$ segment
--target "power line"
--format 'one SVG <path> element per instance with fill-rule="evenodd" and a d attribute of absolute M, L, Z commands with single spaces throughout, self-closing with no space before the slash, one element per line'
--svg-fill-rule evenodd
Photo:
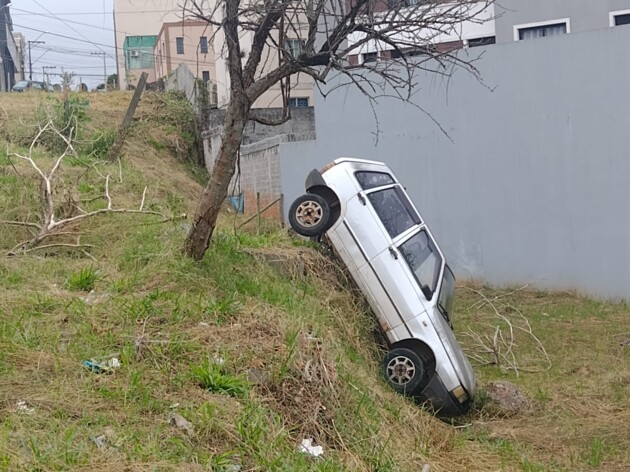
<path fill-rule="evenodd" d="M 111 28 L 102 27 L 82 22 L 73 21 L 69 20 L 64 20 L 67 22 L 79 25 L 101 30 L 110 32 L 119 33 L 123 34 L 127 36 L 138 36 L 134 34 L 120 30 L 111 29 Z M 60 19 L 53 15 L 49 15 L 38 12 L 33 12 L 25 10 L 19 9 L 13 9 L 14 10 L 23 12 L 47 18 L 56 19 Z M 189 43 L 183 43 L 186 45 L 196 48 L 200 45 Z M 166 12 L 174 12 L 170 10 Z M 200 21 L 199 19 L 194 21 Z"/>
<path fill-rule="evenodd" d="M 71 40 L 74 41 L 85 43 L 84 40 L 65 35 L 60 34 L 47 31 L 35 28 L 20 25 L 13 23 L 13 26 L 18 28 L 25 29 L 41 33 L 45 33 L 49 35 Z M 116 47 L 111 45 L 101 43 L 91 42 L 89 44 L 101 46 L 113 49 L 116 49 Z"/>
<path fill-rule="evenodd" d="M 92 43 L 87 37 L 73 27 L 65 20 L 57 16 L 36 0 L 32 0 L 34 3 L 47 12 L 52 15 L 58 20 L 60 21 L 69 28 L 84 39 L 89 43 L 97 47 L 98 50 L 104 54 L 106 54 L 96 43 Z"/>
<path fill-rule="evenodd" d="M 60 13 L 56 13 L 57 16 L 82 16 L 95 15 L 114 14 L 114 11 L 105 11 L 103 12 L 74 12 Z M 170 9 L 168 10 L 148 10 L 138 11 L 120 12 L 116 12 L 117 15 L 124 14 L 134 14 L 157 13 L 169 13 L 174 11 Z M 13 14 L 12 12 L 12 16 L 25 16 L 29 13 L 19 13 Z M 11 11 L 20 11 L 24 12 L 24 10 L 20 10 L 16 8 L 11 8 Z"/>
<path fill-rule="evenodd" d="M 116 30 L 108 28 L 77 21 L 69 20 L 64 20 L 65 22 L 79 25 L 112 32 Z M 14 8 L 13 7 L 12 11 L 18 11 L 23 12 L 30 15 L 43 16 L 41 17 L 59 19 L 61 18 L 56 18 L 60 15 L 53 15 L 30 11 Z"/>

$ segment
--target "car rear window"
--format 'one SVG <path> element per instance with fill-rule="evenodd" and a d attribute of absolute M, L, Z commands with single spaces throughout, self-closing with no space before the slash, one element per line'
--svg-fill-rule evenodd
<path fill-rule="evenodd" d="M 393 184 L 394 181 L 390 174 L 382 172 L 376 172 L 360 171 L 355 173 L 355 176 L 362 188 L 362 189 L 366 190 L 386 185 Z"/>
<path fill-rule="evenodd" d="M 421 219 L 402 190 L 398 185 L 394 187 L 369 193 L 368 197 L 376 212 L 390 236 L 394 238 L 415 225 L 421 224 Z"/>

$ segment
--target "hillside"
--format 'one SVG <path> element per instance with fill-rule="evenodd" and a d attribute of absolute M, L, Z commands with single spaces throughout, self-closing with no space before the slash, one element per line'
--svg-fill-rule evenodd
<path fill-rule="evenodd" d="M 532 408 L 513 418 L 498 417 L 481 389 L 475 411 L 451 425 L 436 419 L 414 403 L 391 392 L 380 378 L 380 356 L 372 315 L 339 268 L 321 250 L 267 221 L 259 232 L 251 225 L 235 232 L 237 218 L 226 212 L 210 249 L 201 264 L 183 257 L 180 250 L 188 226 L 183 214 L 192 214 L 205 176 L 190 163 L 195 159 L 190 110 L 172 95 L 145 94 L 120 163 L 103 161 L 131 95 L 124 93 L 72 96 L 79 158 L 66 157 L 61 165 L 53 194 L 60 219 L 107 208 L 106 188 L 114 209 L 144 209 L 153 213 L 103 213 L 72 226 L 40 247 L 15 256 L 5 254 L 30 237 L 33 226 L 9 225 L 7 221 L 39 223 L 41 187 L 29 162 L 8 156 L 4 149 L 26 155 L 37 124 L 64 113 L 58 98 L 35 94 L 0 95 L 0 263 L 0 466 L 1 470 L 362 471 L 420 471 L 428 463 L 432 472 L 623 470 L 630 468 L 630 348 L 619 343 L 630 336 L 627 305 L 595 302 L 572 295 L 515 290 L 495 291 L 482 287 L 460 287 L 455 325 L 460 335 L 469 329 L 493 336 L 495 311 L 523 314 L 547 351 L 550 368 L 530 336 L 518 336 L 513 348 L 518 354 L 518 373 L 490 365 L 477 367 L 481 385 L 499 377 L 517 383 L 531 399 Z M 49 170 L 59 152 L 59 140 L 48 132 L 33 150 L 33 162 Z M 121 363 L 108 375 L 82 366 L 85 360 L 106 361 L 115 358 Z M 319 459 L 297 450 L 305 437 L 324 447 Z M 460 336 L 471 353 L 480 352 L 472 337 Z"/>

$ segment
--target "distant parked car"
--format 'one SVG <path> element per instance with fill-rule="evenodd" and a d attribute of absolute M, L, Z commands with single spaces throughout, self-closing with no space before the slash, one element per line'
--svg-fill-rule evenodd
<path fill-rule="evenodd" d="M 326 166 L 321 172 L 313 170 L 306 179 L 306 193 L 295 200 L 289 210 L 289 221 L 295 231 L 303 236 L 325 238 L 342 261 L 369 302 L 388 341 L 389 349 L 383 360 L 383 373 L 389 385 L 399 392 L 429 402 L 441 415 L 450 416 L 465 413 L 470 407 L 476 386 L 474 373 L 452 330 L 455 278 L 427 225 L 392 172 L 384 163 L 357 159 L 341 158 Z"/>
<path fill-rule="evenodd" d="M 12 92 L 23 92 L 28 90 L 47 91 L 48 87 L 45 82 L 41 82 L 28 80 L 24 80 L 16 83 L 12 88 Z"/>

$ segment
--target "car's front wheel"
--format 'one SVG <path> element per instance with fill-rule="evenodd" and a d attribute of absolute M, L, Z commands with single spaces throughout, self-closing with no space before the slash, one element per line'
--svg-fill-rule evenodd
<path fill-rule="evenodd" d="M 414 350 L 399 347 L 395 348 L 388 352 L 383 361 L 383 365 L 384 375 L 389 385 L 399 393 L 411 396 L 419 395 L 425 386 L 427 373 L 426 366 L 421 357 Z"/>
<path fill-rule="evenodd" d="M 328 204 L 324 198 L 316 194 L 304 194 L 296 199 L 292 204 L 289 210 L 289 222 L 291 226 L 298 234 L 309 237 L 314 237 L 319 236 L 326 231 L 330 218 L 330 209 Z"/>

